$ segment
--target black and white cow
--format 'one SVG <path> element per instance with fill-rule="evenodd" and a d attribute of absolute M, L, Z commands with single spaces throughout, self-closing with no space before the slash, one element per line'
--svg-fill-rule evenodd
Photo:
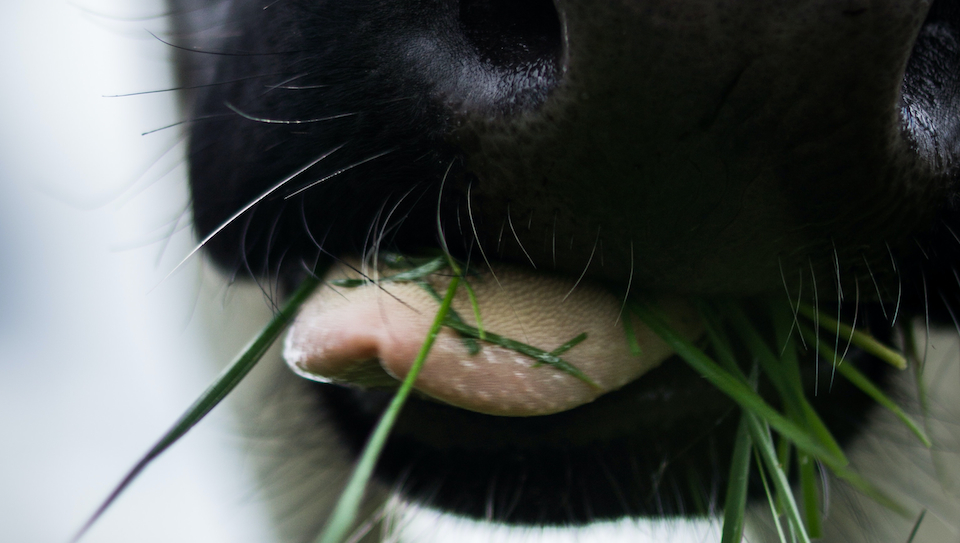
<path fill-rule="evenodd" d="M 288 292 L 319 263 L 364 267 L 380 252 L 424 253 L 441 248 L 503 278 L 479 303 L 501 334 L 561 343 L 581 329 L 622 332 L 619 309 L 625 297 L 658 296 L 681 321 L 692 297 L 798 296 L 841 313 L 879 336 L 892 337 L 890 321 L 949 324 L 960 300 L 957 182 L 960 153 L 960 5 L 952 0 L 394 0 L 171 0 L 188 129 L 194 224 L 208 254 L 231 277 L 253 277 L 272 291 Z M 582 362 L 607 376 L 598 399 L 581 384 L 518 376 L 516 382 L 464 369 L 455 354 L 434 364 L 461 368 L 436 371 L 406 410 L 379 466 L 368 510 L 374 520 L 384 499 L 391 505 L 370 538 L 433 541 L 567 541 L 571 537 L 664 541 L 719 538 L 710 520 L 720 512 L 736 418 L 732 403 L 684 364 L 663 354 L 637 369 L 623 346 L 595 341 L 596 350 Z M 282 524 L 292 541 L 310 540 L 324 521 L 349 464 L 390 396 L 381 392 L 287 378 L 277 403 L 265 408 L 293 428 L 280 460 L 294 467 L 266 471 L 285 491 Z M 806 383 L 816 407 L 863 471 L 951 530 L 957 530 L 956 456 L 949 451 L 949 422 L 933 455 L 914 444 L 858 390 L 811 370 Z M 411 291 L 346 293 L 327 288 L 299 318 L 285 348 L 288 363 L 307 374 L 376 357 L 393 375 L 403 374 L 422 337 L 404 328 L 423 314 Z M 825 541 L 907 541 L 913 520 L 899 518 L 831 481 Z M 903 400 L 913 384 L 853 348 L 847 355 Z M 750 540 L 774 540 L 768 510 L 751 514 Z M 934 402 L 947 418 L 957 398 L 947 396 Z M 493 353 L 490 364 L 531 366 Z M 653 338 L 640 347 L 656 351 Z"/>

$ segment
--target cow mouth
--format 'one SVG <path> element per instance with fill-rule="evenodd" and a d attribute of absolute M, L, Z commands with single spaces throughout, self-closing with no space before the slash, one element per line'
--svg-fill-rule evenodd
<path fill-rule="evenodd" d="M 516 266 L 498 265 L 485 272 L 463 276 L 469 288 L 461 289 L 452 306 L 456 321 L 441 331 L 413 385 L 416 391 L 439 402 L 490 415 L 527 417 L 558 413 L 586 404 L 641 377 L 673 354 L 671 348 L 631 311 L 626 299 L 617 299 L 609 291 L 583 278 L 554 277 Z M 309 379 L 367 387 L 396 386 L 409 373 L 439 307 L 439 292 L 446 291 L 452 271 L 438 268 L 445 264 L 441 256 L 417 268 L 400 271 L 346 260 L 327 272 L 324 285 L 305 303 L 286 337 L 284 357 L 294 372 Z M 696 340 L 703 332 L 694 308 L 682 297 L 660 295 L 654 301 L 666 317 L 687 339 Z"/>
<path fill-rule="evenodd" d="M 426 361 L 426 382 L 404 408 L 377 468 L 377 478 L 410 500 L 461 515 L 511 524 L 580 524 L 623 517 L 711 515 L 720 510 L 739 412 L 737 404 L 667 348 L 621 381 L 598 377 L 589 357 L 572 357 L 578 346 L 563 354 L 605 386 L 601 391 L 555 369 L 527 360 L 524 367 L 552 381 L 565 381 L 566 386 L 538 395 L 539 381 L 505 379 L 499 374 L 471 381 L 439 371 L 430 375 L 429 366 L 458 365 L 467 355 L 463 339 L 449 329 L 439 351 L 452 351 L 455 356 Z M 416 297 L 421 285 L 356 280 L 382 273 L 355 260 L 328 273 L 326 286 L 307 303 L 286 340 L 285 357 L 296 373 L 316 381 L 325 408 L 345 442 L 358 454 L 393 395 L 391 388 L 406 374 L 402 363 L 389 358 L 408 347 L 382 339 L 401 332 L 381 322 L 355 347 L 313 348 L 343 330 L 356 330 L 363 319 L 407 322 L 417 315 L 429 322 L 438 303 L 428 296 Z M 550 280 L 543 275 L 495 264 L 499 282 L 490 274 L 472 279 L 489 331 L 521 336 L 523 328 L 497 327 L 503 314 L 515 320 L 517 309 L 525 307 L 523 297 Z M 845 382 L 836 381 L 829 394 L 811 395 L 811 402 L 840 443 L 848 441 L 873 404 L 862 392 Z M 629 364 L 637 358 L 627 341 L 621 308 L 624 301 L 605 292 L 612 313 L 604 324 L 617 336 L 613 367 Z M 662 299 L 673 322 L 683 329 L 691 341 L 703 347 L 702 327 L 688 297 Z M 831 361 L 811 359 L 801 367 L 804 386 L 813 389 L 820 375 L 829 375 Z M 766 298 L 735 301 L 764 328 Z M 847 356 L 882 383 L 886 374 L 879 365 L 858 352 Z M 476 366 L 496 367 L 518 358 L 514 352 L 473 361 Z M 770 383 L 761 378 L 758 391 L 774 405 L 780 400 Z M 573 291 L 594 300 L 603 289 L 580 283 Z M 555 307 L 533 313 L 528 324 L 552 320 Z M 475 324 L 468 300 L 463 299 L 457 311 L 461 318 Z M 501 316 L 490 306 L 499 291 L 508 301 Z M 572 331 L 538 347 L 548 351 L 577 333 Z M 428 324 L 423 324 L 410 335 L 414 348 L 422 342 Z M 573 401 L 549 403 L 558 395 L 577 396 L 570 391 L 586 392 Z M 639 339 L 640 350 L 656 351 L 655 339 Z M 558 280 L 560 297 L 574 280 Z M 472 387 L 465 397 L 455 385 L 466 382 Z M 755 477 L 751 495 L 764 495 Z M 573 315 L 588 313 L 573 300 Z M 588 322 L 574 319 L 572 326 L 587 326 Z M 450 271 L 439 274 L 440 287 Z M 610 347 L 601 346 L 599 353 L 611 353 Z M 497 350 L 486 344 L 481 350 Z"/>

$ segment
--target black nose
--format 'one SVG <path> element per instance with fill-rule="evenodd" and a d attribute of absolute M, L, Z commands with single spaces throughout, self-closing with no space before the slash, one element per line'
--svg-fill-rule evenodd
<path fill-rule="evenodd" d="M 930 4 L 919 0 L 892 0 L 878 3 L 797 1 L 787 5 L 760 0 L 733 2 L 686 0 L 605 2 L 562 0 L 530 3 L 521 14 L 513 3 L 461 3 L 459 33 L 447 39 L 466 44 L 451 57 L 429 56 L 424 74 L 453 119 L 448 137 L 464 155 L 476 235 L 481 245 L 498 245 L 507 260 L 553 262 L 563 271 L 579 273 L 600 245 L 606 257 L 603 270 L 594 265 L 588 273 L 615 278 L 633 272 L 642 285 L 670 290 L 744 293 L 783 288 L 783 269 L 814 268 L 827 273 L 840 263 L 880 259 L 908 233 L 926 227 L 934 214 L 915 212 L 937 208 L 949 185 L 950 169 L 921 153 L 903 105 L 905 72 Z M 513 242 L 503 243 L 504 223 L 524 223 L 510 233 Z M 568 250 L 558 252 L 543 239 L 555 239 Z M 923 202 L 907 211 L 901 204 L 905 200 Z"/>
<path fill-rule="evenodd" d="M 535 95 L 542 98 L 556 80 L 560 67 L 562 52 L 562 34 L 560 21 L 553 0 L 464 0 L 459 3 L 459 27 L 467 44 L 478 69 L 501 79 L 504 92 L 502 99 L 515 100 L 509 96 L 509 91 L 516 93 L 522 89 L 535 89 Z"/>
<path fill-rule="evenodd" d="M 459 2 L 450 2 L 430 15 L 422 27 L 408 30 L 398 44 L 418 80 L 428 88 L 430 93 L 452 107 L 491 114 L 514 114 L 540 106 L 560 78 L 563 52 L 563 39 L 560 18 L 552 0 L 466 0 Z"/>

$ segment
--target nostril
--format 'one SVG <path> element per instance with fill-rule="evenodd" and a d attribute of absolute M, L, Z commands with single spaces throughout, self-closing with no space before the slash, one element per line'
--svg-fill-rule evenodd
<path fill-rule="evenodd" d="M 535 108 L 542 104 L 559 79 L 563 54 L 563 32 L 559 14 L 551 0 L 459 0 L 456 13 L 459 38 L 456 49 L 463 55 L 456 64 L 456 69 L 446 71 L 455 81 L 455 91 L 447 95 L 463 109 L 494 111 L 508 114 Z"/>
<path fill-rule="evenodd" d="M 960 107 L 960 6 L 955 2 L 947 0 L 938 0 L 933 3 L 919 32 L 907 63 L 901 87 L 901 113 L 904 132 L 911 140 L 915 149 L 921 157 L 938 169 L 955 172 L 960 168 L 960 118 L 955 113 Z"/>
<path fill-rule="evenodd" d="M 560 60 L 562 44 L 560 19 L 552 0 L 461 0 L 459 4 L 459 19 L 462 32 L 484 62 L 504 68 L 520 68 L 526 65 L 550 63 L 556 69 Z"/>

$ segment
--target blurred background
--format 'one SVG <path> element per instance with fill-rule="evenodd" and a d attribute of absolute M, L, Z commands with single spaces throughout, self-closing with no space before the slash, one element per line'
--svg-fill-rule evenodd
<path fill-rule="evenodd" d="M 199 259 L 193 259 L 167 279 L 163 279 L 193 247 L 184 177 L 182 136 L 177 127 L 158 130 L 181 119 L 171 92 L 127 95 L 172 88 L 169 46 L 162 43 L 165 7 L 157 0 L 7 0 L 0 22 L 0 294 L 0 542 L 66 542 L 124 474 L 203 389 L 267 316 L 261 302 L 227 322 L 204 318 L 258 298 L 258 293 L 224 287 Z M 245 470 L 249 457 L 229 408 L 221 408 L 145 472 L 83 540 L 87 542 L 264 542 L 273 539 L 258 508 L 257 487 Z"/>

